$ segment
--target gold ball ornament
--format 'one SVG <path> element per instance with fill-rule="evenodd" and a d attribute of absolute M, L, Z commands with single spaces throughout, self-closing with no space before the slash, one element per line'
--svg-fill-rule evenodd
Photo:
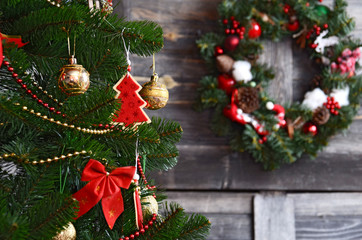
<path fill-rule="evenodd" d="M 142 85 L 142 89 L 139 93 L 142 98 L 147 102 L 147 104 L 146 108 L 150 110 L 156 110 L 165 107 L 169 98 L 169 94 L 167 89 L 165 85 L 161 83 L 158 82 L 158 76 L 159 75 L 155 74 L 150 78 L 152 79 L 148 82 Z"/>
<path fill-rule="evenodd" d="M 66 65 L 63 66 L 60 70 L 61 74 L 58 80 L 58 85 L 61 90 L 66 94 L 69 96 L 73 96 L 77 95 L 82 94 L 88 90 L 90 83 L 89 74 L 87 70 L 81 65 L 77 64 L 76 59 L 73 55 L 69 60 L 70 64 Z"/>
<path fill-rule="evenodd" d="M 142 197 L 141 201 L 142 205 L 142 210 L 144 218 L 145 218 L 154 214 L 158 214 L 158 203 L 154 197 L 152 196 L 145 196 L 147 197 Z"/>
<path fill-rule="evenodd" d="M 51 240 L 76 240 L 76 230 L 73 224 L 71 223 L 69 223 L 67 227 L 58 234 L 57 236 L 53 237 L 53 239 Z"/>

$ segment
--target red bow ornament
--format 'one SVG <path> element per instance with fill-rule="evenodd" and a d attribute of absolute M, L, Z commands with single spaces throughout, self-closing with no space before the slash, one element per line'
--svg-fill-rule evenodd
<path fill-rule="evenodd" d="M 2 45 L 3 40 L 5 40 L 5 44 L 13 43 L 19 47 L 17 48 L 19 48 L 27 44 L 29 42 L 25 43 L 22 43 L 22 41 L 21 36 L 11 36 L 0 33 L 0 67 L 1 67 L 3 60 L 3 43 Z"/>
<path fill-rule="evenodd" d="M 106 172 L 105 167 L 98 161 L 91 158 L 85 167 L 82 174 L 81 181 L 89 181 L 89 183 L 72 196 L 79 201 L 79 210 L 76 219 L 83 215 L 96 205 L 101 199 L 103 212 L 110 229 L 112 229 L 117 219 L 124 210 L 123 200 L 120 188 L 128 189 L 130 185 L 136 170 L 135 166 L 122 167 L 115 169 L 110 173 Z"/>

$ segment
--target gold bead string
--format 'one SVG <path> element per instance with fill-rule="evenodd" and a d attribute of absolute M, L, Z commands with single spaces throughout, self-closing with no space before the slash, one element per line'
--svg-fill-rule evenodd
<path fill-rule="evenodd" d="M 103 134 L 108 133 L 114 131 L 110 129 L 98 130 L 97 130 L 86 128 L 77 127 L 74 125 L 70 125 L 66 123 L 63 123 L 59 121 L 57 121 L 53 118 L 49 118 L 45 115 L 43 115 L 39 112 L 36 112 L 32 109 L 29 110 L 26 106 L 23 106 L 22 109 L 46 121 L 54 123 L 61 126 L 81 131 L 84 133 L 97 134 Z"/>
<path fill-rule="evenodd" d="M 44 89 L 40 86 L 39 86 L 38 82 L 37 82 L 32 79 L 32 84 L 36 87 L 44 94 L 53 101 L 60 106 L 63 106 L 63 103 L 61 102 L 59 102 L 59 100 L 55 98 L 53 98 L 53 96 L 49 94 L 46 90 L 42 90 Z"/>
<path fill-rule="evenodd" d="M 35 161 L 29 161 L 28 159 L 24 161 L 22 161 L 26 164 L 30 164 L 34 165 L 48 163 L 56 162 L 59 160 L 65 160 L 66 158 L 70 158 L 74 156 L 83 155 L 85 155 L 89 153 L 91 153 L 84 150 L 80 151 L 81 152 L 75 151 L 74 153 L 70 153 L 66 155 L 62 155 L 58 157 L 48 158 L 45 160 L 42 159 L 38 161 L 34 160 Z M 19 156 L 14 153 L 9 153 L 11 154 L 4 154 L 0 156 L 0 159 L 5 159 L 11 157 L 16 157 L 20 160 L 21 159 L 20 156 Z"/>
<path fill-rule="evenodd" d="M 60 7 L 61 5 L 55 1 L 49 0 L 46 1 L 48 2 L 52 5 L 57 6 L 55 7 Z"/>

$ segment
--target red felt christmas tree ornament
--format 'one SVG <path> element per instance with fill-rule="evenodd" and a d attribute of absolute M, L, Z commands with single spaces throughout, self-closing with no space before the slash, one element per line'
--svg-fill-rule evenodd
<path fill-rule="evenodd" d="M 116 112 L 113 121 L 118 123 L 122 123 L 126 126 L 132 124 L 140 124 L 144 122 L 150 123 L 151 121 L 147 114 L 142 110 L 147 104 L 138 93 L 143 87 L 135 81 L 130 73 L 131 68 L 128 66 L 127 73 L 114 85 L 113 89 L 117 92 L 116 98 L 121 100 L 122 105 L 120 109 Z"/>
<path fill-rule="evenodd" d="M 248 36 L 251 39 L 256 39 L 260 37 L 262 32 L 259 23 L 254 20 L 251 23 L 251 25 L 249 29 Z"/>

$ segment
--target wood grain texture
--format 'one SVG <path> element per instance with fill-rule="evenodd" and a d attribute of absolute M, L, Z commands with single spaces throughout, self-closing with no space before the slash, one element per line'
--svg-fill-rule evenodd
<path fill-rule="evenodd" d="M 267 90 L 271 98 L 275 99 L 278 103 L 284 104 L 293 101 L 293 63 L 292 40 L 288 39 L 282 42 L 278 42 L 264 41 L 264 49 L 263 53 L 260 57 L 260 63 L 264 63 L 268 65 L 273 67 L 275 73 L 275 77 L 273 81 L 269 86 Z"/>
<path fill-rule="evenodd" d="M 254 234 L 255 240 L 295 240 L 295 229 L 294 208 L 294 204 L 293 200 L 284 194 L 269 193 L 267 194 L 257 194 L 254 199 Z"/>
<path fill-rule="evenodd" d="M 276 224 L 275 220 L 271 219 L 270 223 L 265 223 L 265 219 L 270 218 L 270 212 L 274 212 L 275 215 L 280 215 L 288 209 L 292 209 L 292 201 L 294 206 L 295 226 L 295 234 L 291 234 L 298 240 L 358 240 L 362 239 L 362 193 L 295 193 L 291 194 L 275 193 L 267 193 L 260 194 L 256 193 L 212 192 L 173 192 L 168 192 L 169 201 L 175 201 L 179 203 L 185 208 L 186 212 L 192 213 L 197 212 L 206 215 L 210 220 L 212 225 L 211 229 L 211 233 L 208 239 L 218 239 L 222 240 L 229 239 L 257 239 L 257 235 L 252 233 L 257 230 L 258 223 L 262 228 L 271 224 Z M 272 240 L 272 234 L 276 234 L 281 233 L 281 222 L 266 239 Z M 261 206 L 265 210 L 260 218 L 256 208 Z M 252 203 L 255 195 L 254 206 Z M 292 218 L 289 213 L 288 218 Z M 276 238 L 280 240 L 284 238 Z M 293 238 L 285 238 L 289 240 Z"/>
<path fill-rule="evenodd" d="M 197 83 L 204 75 L 208 74 L 208 70 L 201 58 L 195 42 L 204 33 L 217 30 L 217 6 L 222 0 L 183 0 L 154 0 L 151 5 L 147 0 L 123 0 L 120 5 L 123 9 L 116 10 L 132 20 L 152 20 L 157 22 L 164 28 L 165 45 L 164 49 L 156 55 L 156 69 L 160 76 L 170 74 L 179 86 L 170 90 L 170 98 L 169 103 L 164 109 L 153 112 L 146 112 L 151 116 L 159 116 L 179 121 L 184 130 L 184 135 L 179 145 L 180 153 L 179 164 L 172 170 L 166 173 L 153 173 L 157 181 L 168 189 L 182 189 L 189 190 L 193 189 L 220 190 L 224 189 L 239 190 L 293 190 L 362 191 L 362 186 L 362 120 L 357 120 L 351 125 L 351 129 L 334 137 L 327 148 L 314 160 L 304 157 L 292 165 L 287 165 L 271 173 L 263 171 L 261 166 L 254 163 L 253 159 L 246 153 L 232 153 L 228 147 L 228 142 L 226 138 L 216 136 L 210 129 L 211 111 L 200 113 L 193 111 L 192 105 L 196 95 Z M 264 61 L 272 63 L 277 62 L 277 71 L 280 76 L 285 76 L 271 83 L 271 86 L 285 86 L 284 93 L 293 93 L 286 97 L 295 101 L 301 101 L 305 92 L 311 88 L 311 82 L 316 70 L 306 51 L 300 49 L 290 40 L 286 40 L 279 43 L 266 43 L 270 50 L 265 55 Z M 132 56 L 134 75 L 148 78 L 152 75 L 149 67 L 152 63 L 152 57 L 142 58 Z M 357 28 L 352 35 L 362 38 L 362 18 L 359 14 L 362 4 L 360 0 L 348 0 L 348 10 L 351 16 L 355 17 Z M 293 58 L 281 56 L 275 60 L 284 50 L 288 57 L 291 53 Z M 331 4 L 332 0 L 325 0 L 322 4 Z M 195 177 L 197 171 L 199 178 Z"/>

